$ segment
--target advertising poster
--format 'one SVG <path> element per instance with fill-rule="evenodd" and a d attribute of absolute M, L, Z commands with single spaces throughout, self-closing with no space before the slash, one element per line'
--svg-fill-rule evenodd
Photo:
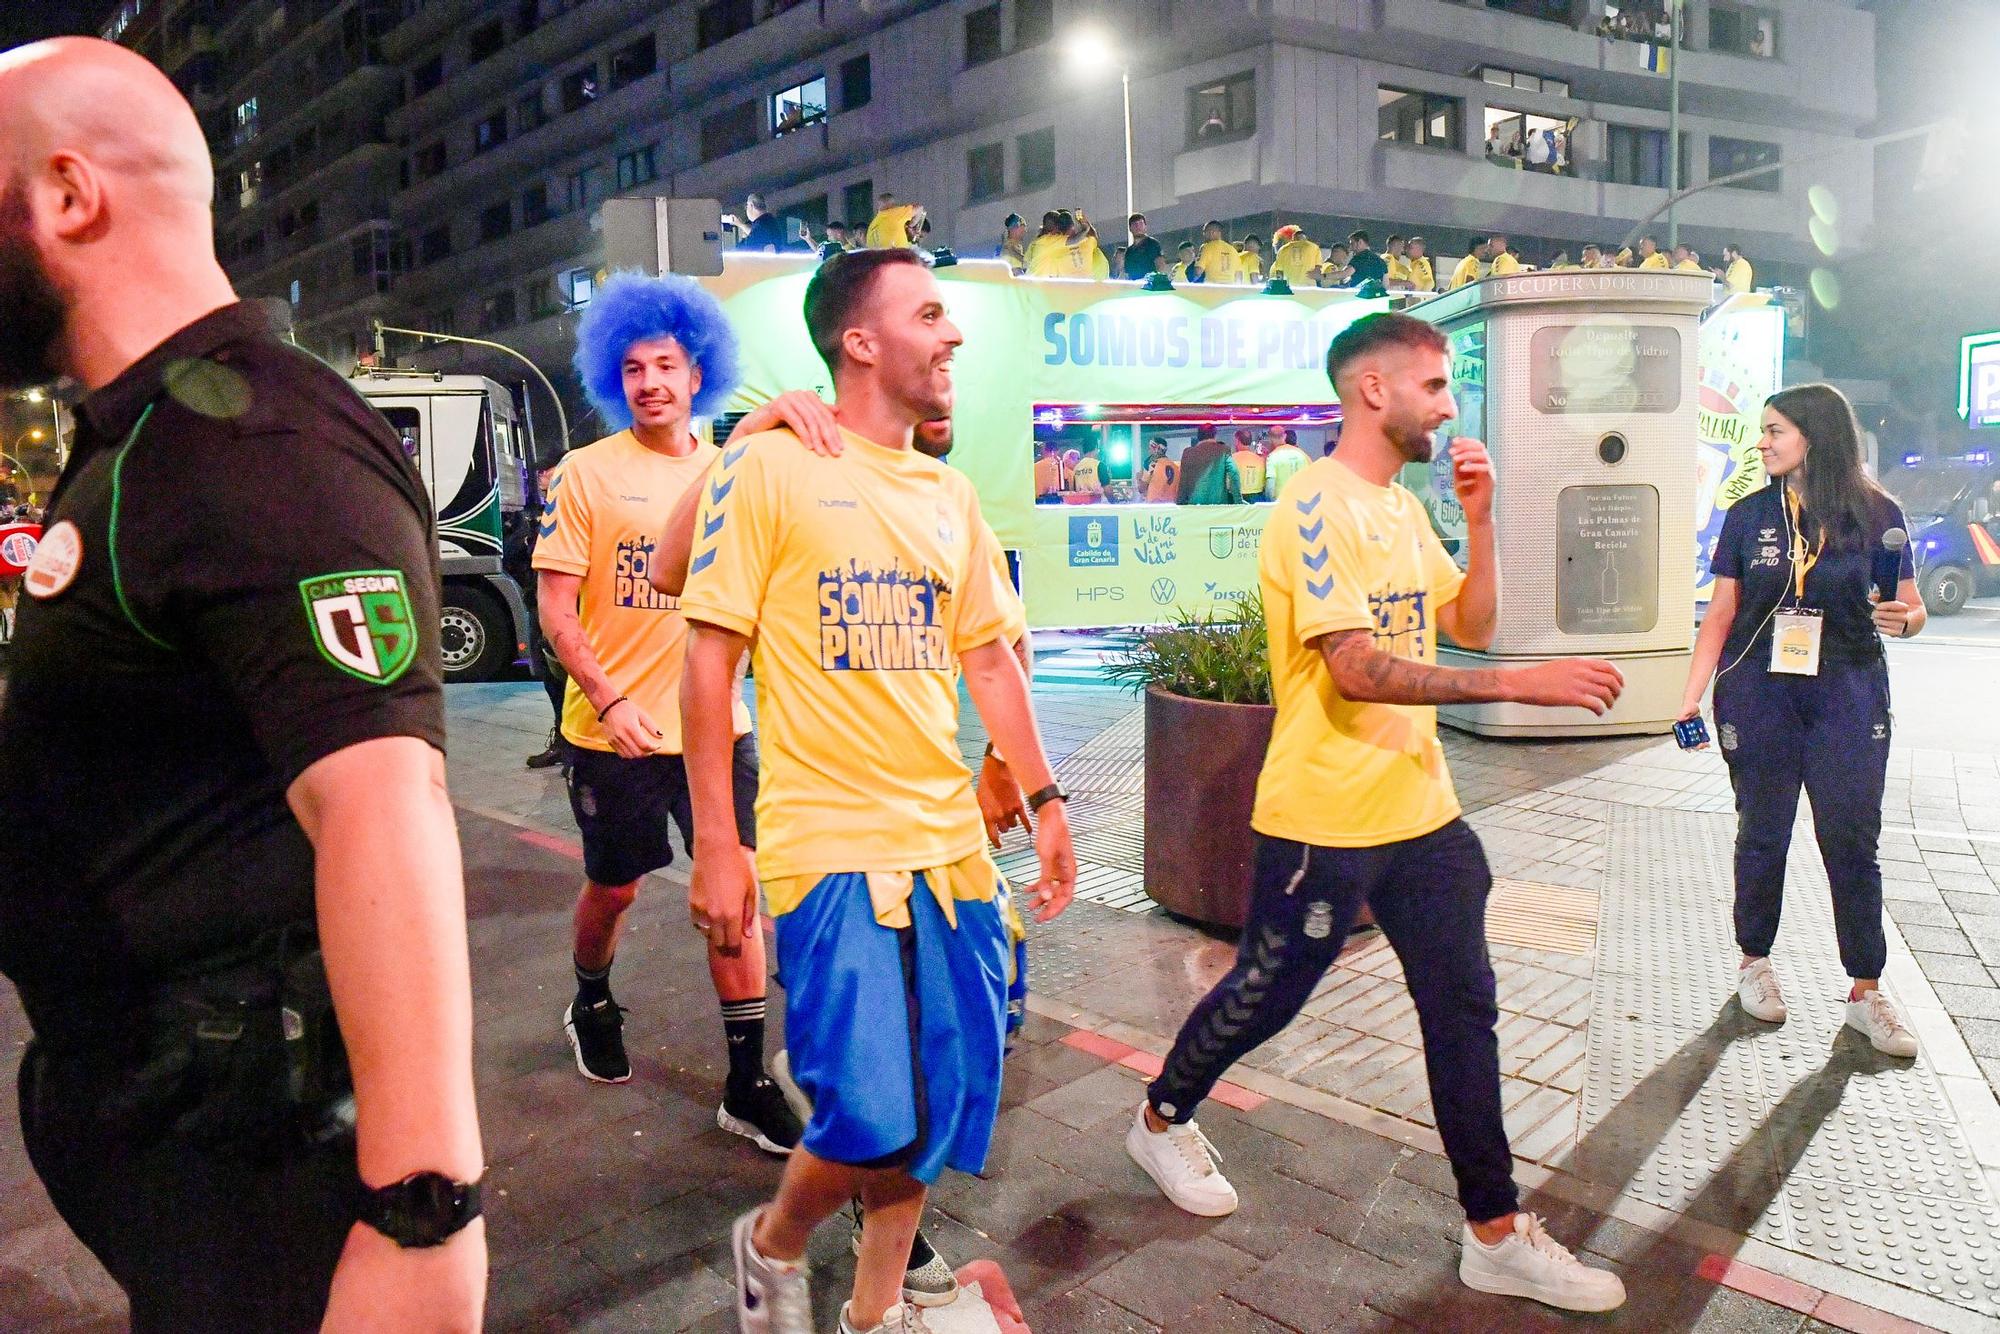
<path fill-rule="evenodd" d="M 1036 628 L 1069 628 L 1168 622 L 1187 614 L 1220 614 L 1258 588 L 1258 547 L 1273 505 L 1245 504 L 1213 506 L 1043 506 L 1032 516 L 1037 538 L 1022 550 L 1022 586 Z"/>
<path fill-rule="evenodd" d="M 1696 511 L 1696 600 L 1707 601 L 1714 580 L 1709 566 L 1728 508 L 1763 485 L 1766 477 L 1756 448 L 1764 401 L 1781 387 L 1785 329 L 1783 309 L 1767 304 L 1738 306 L 1733 302 L 1703 322 L 1699 337 L 1699 364 Z"/>

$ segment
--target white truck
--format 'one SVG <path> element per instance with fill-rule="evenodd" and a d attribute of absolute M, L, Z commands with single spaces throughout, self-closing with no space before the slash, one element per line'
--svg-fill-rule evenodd
<path fill-rule="evenodd" d="M 436 518 L 443 582 L 440 642 L 447 683 L 495 680 L 528 652 L 533 625 L 528 594 L 524 593 L 534 496 L 532 423 L 520 420 L 509 390 L 486 377 L 361 367 L 351 383 L 391 423 L 423 478 Z"/>

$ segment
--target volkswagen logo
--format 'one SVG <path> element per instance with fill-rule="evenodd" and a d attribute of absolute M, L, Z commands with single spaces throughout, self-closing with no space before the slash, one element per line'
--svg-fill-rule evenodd
<path fill-rule="evenodd" d="M 1156 604 L 1163 606 L 1171 605 L 1175 599 L 1177 591 L 1173 579 L 1162 577 L 1154 580 L 1151 586 L 1151 595 Z"/>

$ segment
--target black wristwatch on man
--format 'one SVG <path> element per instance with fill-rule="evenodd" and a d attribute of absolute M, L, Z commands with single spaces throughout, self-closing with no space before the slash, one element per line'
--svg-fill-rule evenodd
<path fill-rule="evenodd" d="M 381 1189 L 362 1186 L 356 1212 L 361 1222 L 405 1248 L 426 1248 L 442 1245 L 481 1215 L 481 1183 L 456 1181 L 438 1172 L 422 1171 Z"/>

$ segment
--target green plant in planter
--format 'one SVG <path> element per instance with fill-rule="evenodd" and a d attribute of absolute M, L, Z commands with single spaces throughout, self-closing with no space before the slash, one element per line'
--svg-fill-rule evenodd
<path fill-rule="evenodd" d="M 1102 671 L 1108 679 L 1140 694 L 1152 686 L 1171 694 L 1212 702 L 1257 705 L 1272 705 L 1267 631 L 1261 598 L 1253 593 L 1223 613 L 1183 612 L 1173 624 L 1145 631 L 1136 646 L 1106 662 Z"/>

